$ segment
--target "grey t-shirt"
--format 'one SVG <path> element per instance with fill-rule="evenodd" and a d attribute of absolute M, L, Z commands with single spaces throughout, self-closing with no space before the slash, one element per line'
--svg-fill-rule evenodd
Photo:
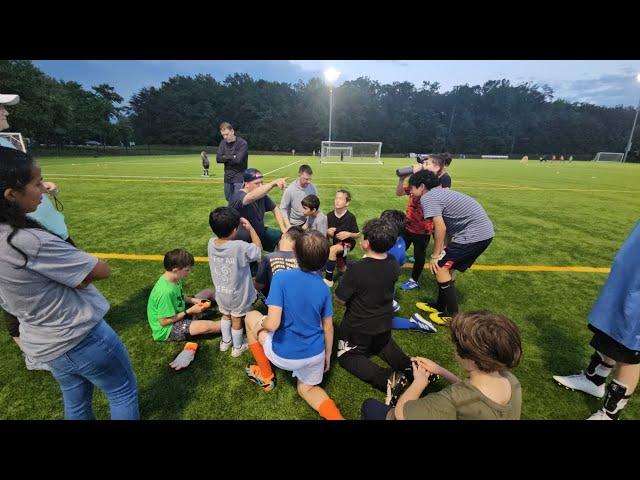
<path fill-rule="evenodd" d="M 229 314 L 246 314 L 257 297 L 251 276 L 250 263 L 260 260 L 261 250 L 255 245 L 239 240 L 233 240 L 227 241 L 220 245 L 216 245 L 216 237 L 211 237 L 208 244 L 208 256 L 211 275 L 215 288 L 215 298 L 221 312 Z"/>
<path fill-rule="evenodd" d="M 308 230 L 316 230 L 323 234 L 323 235 L 327 235 L 328 225 L 327 217 L 322 211 L 318 210 L 316 218 L 311 216 L 307 217 L 306 222 L 306 226 Z"/>
<path fill-rule="evenodd" d="M 79 250 L 57 236 L 41 229 L 20 229 L 11 241 L 27 255 L 28 261 L 24 268 L 20 268 L 25 259 L 6 242 L 12 228 L 6 224 L 0 224 L 0 306 L 17 317 L 20 323 L 20 336 L 22 347 L 26 355 L 37 361 L 48 362 L 67 352 L 83 340 L 88 332 L 100 322 L 109 309 L 109 303 L 93 284 L 81 289 L 74 288 L 82 282 L 98 262 L 97 258 Z"/>
<path fill-rule="evenodd" d="M 460 192 L 452 190 L 448 188 L 436 187 L 421 196 L 420 202 L 423 209 L 425 219 L 437 216 L 442 216 L 447 230 L 447 234 L 452 238 L 452 242 L 463 244 L 469 244 L 493 238 L 494 234 L 493 224 L 480 204 L 473 198 Z"/>
<path fill-rule="evenodd" d="M 304 224 L 306 220 L 306 218 L 303 214 L 301 202 L 305 197 L 312 194 L 317 195 L 316 187 L 310 182 L 304 189 L 300 187 L 298 179 L 286 188 L 281 201 L 280 208 L 289 219 L 292 226 L 300 226 Z"/>

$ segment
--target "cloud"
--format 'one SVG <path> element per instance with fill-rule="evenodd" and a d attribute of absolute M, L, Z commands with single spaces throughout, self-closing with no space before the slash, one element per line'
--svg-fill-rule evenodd
<path fill-rule="evenodd" d="M 572 102 L 580 102 L 591 103 L 610 107 L 619 105 L 630 106 L 635 106 L 640 98 L 640 85 L 632 74 L 632 70 L 629 68 L 627 74 L 604 75 L 593 79 L 583 79 L 563 82 L 559 84 L 549 83 L 554 90 L 556 98 L 562 98 Z"/>

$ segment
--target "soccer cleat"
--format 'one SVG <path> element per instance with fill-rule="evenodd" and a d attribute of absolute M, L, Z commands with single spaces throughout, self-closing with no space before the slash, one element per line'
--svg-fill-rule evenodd
<path fill-rule="evenodd" d="M 221 338 L 220 342 L 220 346 L 219 348 L 221 352 L 225 352 L 229 350 L 232 346 L 232 342 L 231 340 L 228 342 L 224 342 Z"/>
<path fill-rule="evenodd" d="M 393 311 L 394 313 L 398 312 L 401 308 L 400 303 L 395 300 L 393 300 Z"/>
<path fill-rule="evenodd" d="M 436 313 L 440 311 L 434 306 L 436 305 L 429 302 L 418 302 L 415 304 L 417 308 L 424 311 L 428 313 Z"/>
<path fill-rule="evenodd" d="M 261 372 L 258 366 L 254 365 L 248 364 L 245 370 L 249 380 L 259 385 L 266 392 L 271 391 L 276 385 L 276 378 L 273 373 L 270 378 L 263 377 Z"/>
<path fill-rule="evenodd" d="M 408 377 L 403 373 L 398 371 L 394 371 L 391 375 L 387 381 L 387 394 L 386 398 L 385 403 L 390 406 L 395 406 L 400 396 L 409 383 Z"/>
<path fill-rule="evenodd" d="M 434 312 L 429 315 L 429 319 L 434 323 L 441 325 L 445 325 L 450 322 L 450 321 L 452 317 L 447 315 L 447 314 L 439 312 Z"/>
<path fill-rule="evenodd" d="M 414 313 L 410 318 L 409 321 L 417 326 L 419 331 L 426 333 L 435 333 L 438 331 L 433 324 L 428 320 L 427 320 L 418 313 Z"/>
<path fill-rule="evenodd" d="M 416 281 L 411 278 L 409 280 L 402 284 L 400 288 L 403 290 L 409 290 L 418 289 L 419 285 Z"/>
<path fill-rule="evenodd" d="M 231 356 L 235 358 L 236 358 L 242 355 L 242 353 L 243 353 L 248 350 L 248 343 L 244 343 L 238 348 L 233 347 L 231 352 Z"/>
<path fill-rule="evenodd" d="M 600 409 L 590 416 L 587 420 L 614 420 L 602 409 Z"/>
<path fill-rule="evenodd" d="M 325 278 L 323 280 L 326 285 L 330 288 L 333 287 L 334 283 L 333 280 L 329 280 Z"/>
<path fill-rule="evenodd" d="M 587 378 L 583 371 L 579 374 L 564 376 L 553 376 L 553 379 L 561 385 L 569 389 L 581 391 L 589 394 L 598 398 L 604 397 L 605 393 L 605 383 L 599 386 L 595 385 L 592 381 Z"/>

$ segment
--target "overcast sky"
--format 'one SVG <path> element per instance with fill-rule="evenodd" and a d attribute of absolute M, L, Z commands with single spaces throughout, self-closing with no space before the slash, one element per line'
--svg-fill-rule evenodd
<path fill-rule="evenodd" d="M 245 73 L 256 79 L 294 83 L 299 80 L 306 81 L 315 76 L 321 76 L 323 69 L 333 66 L 342 72 L 337 84 L 363 76 L 387 84 L 396 81 L 409 81 L 419 86 L 425 81 L 438 81 L 441 86 L 440 92 L 448 91 L 455 85 L 480 85 L 489 80 L 507 78 L 513 83 L 532 82 L 552 86 L 556 98 L 608 106 L 636 106 L 640 98 L 640 84 L 635 79 L 640 70 L 640 61 L 636 60 L 392 60 L 236 60 L 35 60 L 34 64 L 54 78 L 77 81 L 87 89 L 100 83 L 109 83 L 127 100 L 142 88 L 152 86 L 158 87 L 164 81 L 175 75 L 211 74 L 216 79 L 223 80 L 228 74 Z"/>

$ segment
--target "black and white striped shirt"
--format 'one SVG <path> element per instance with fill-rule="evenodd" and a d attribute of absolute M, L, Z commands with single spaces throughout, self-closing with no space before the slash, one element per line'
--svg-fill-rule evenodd
<path fill-rule="evenodd" d="M 447 233 L 452 237 L 452 242 L 463 244 L 468 244 L 486 240 L 494 236 L 493 224 L 480 204 L 474 199 L 460 192 L 445 188 L 437 187 L 422 195 L 420 199 L 424 214 L 424 218 L 431 218 L 437 216 L 442 216 L 447 229 Z"/>

